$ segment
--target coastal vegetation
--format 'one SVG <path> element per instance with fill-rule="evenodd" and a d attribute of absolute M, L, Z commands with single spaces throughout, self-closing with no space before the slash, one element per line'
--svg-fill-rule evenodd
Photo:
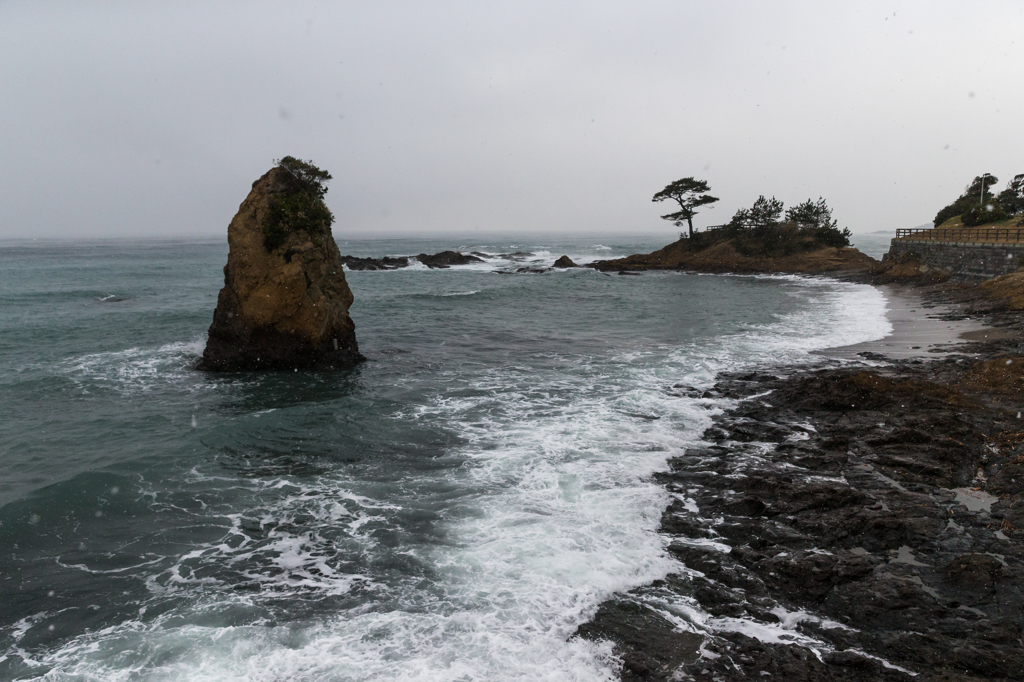
<path fill-rule="evenodd" d="M 822 197 L 816 201 L 809 199 L 785 211 L 783 202 L 773 197 L 769 199 L 762 195 L 748 208 L 738 210 L 728 224 L 692 234 L 686 239 L 690 251 L 700 251 L 728 241 L 740 255 L 751 257 L 773 257 L 786 256 L 831 247 L 840 248 L 848 246 L 851 234 L 848 228 L 840 230 L 837 222 L 832 216 L 832 210 Z"/>
<path fill-rule="evenodd" d="M 268 218 L 263 225 L 263 242 L 266 249 L 271 252 L 283 244 L 290 233 L 301 230 L 307 232 L 314 243 L 320 245 L 334 221 L 334 216 L 324 202 L 327 189 L 325 183 L 333 177 L 329 173 L 308 162 L 288 155 L 276 162 L 276 166 L 288 172 L 281 177 L 288 178 L 287 190 L 272 201 Z"/>
<path fill-rule="evenodd" d="M 671 183 L 652 197 L 655 202 L 671 199 L 679 205 L 679 210 L 661 217 L 680 227 L 685 223 L 689 229 L 675 242 L 649 254 L 636 254 L 623 258 L 596 261 L 586 266 L 604 271 L 617 270 L 623 273 L 639 270 L 685 269 L 706 272 L 791 272 L 808 273 L 868 271 L 876 261 L 850 247 L 851 231 L 847 228 L 840 229 L 831 209 L 823 198 L 809 199 L 786 210 L 782 200 L 762 195 L 749 207 L 738 210 L 727 224 L 709 227 L 702 232 L 693 229 L 692 220 L 697 208 L 717 202 L 718 198 L 710 196 L 708 182 L 689 177 Z"/>
<path fill-rule="evenodd" d="M 973 180 L 956 200 L 941 209 L 936 215 L 933 221 L 935 227 L 948 223 L 951 219 L 959 218 L 958 223 L 970 227 L 1004 221 L 1024 213 L 1024 174 L 1017 174 L 997 196 L 994 191 L 998 178 L 989 173 L 984 173 Z"/>

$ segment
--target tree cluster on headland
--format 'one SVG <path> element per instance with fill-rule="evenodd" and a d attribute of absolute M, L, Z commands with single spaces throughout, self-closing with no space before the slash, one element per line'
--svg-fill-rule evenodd
<path fill-rule="evenodd" d="M 694 230 L 692 222 L 698 208 L 720 201 L 710 195 L 707 181 L 688 177 L 672 182 L 652 197 L 653 202 L 671 200 L 678 204 L 679 210 L 660 217 L 681 227 L 685 224 L 689 231 L 680 234 L 681 240 L 686 239 L 689 250 L 698 252 L 728 240 L 739 254 L 750 257 L 773 257 L 784 256 L 831 247 L 839 248 L 849 246 L 850 232 L 848 228 L 840 229 L 824 199 L 808 200 L 786 210 L 782 201 L 761 195 L 751 207 L 738 210 L 729 223 L 699 232 Z"/>
<path fill-rule="evenodd" d="M 710 195 L 707 181 L 686 177 L 671 183 L 652 197 L 653 202 L 674 201 L 679 209 L 660 217 L 686 229 L 677 241 L 649 254 L 636 254 L 618 259 L 595 261 L 587 266 L 603 271 L 614 270 L 625 272 L 640 270 L 688 270 L 704 272 L 769 272 L 810 273 L 868 271 L 876 262 L 850 246 L 850 230 L 840 228 L 824 198 L 807 200 L 786 210 L 783 202 L 773 197 L 760 196 L 751 207 L 738 210 L 728 224 L 706 228 L 703 232 L 694 229 L 692 223 L 698 209 L 720 200 Z"/>
<path fill-rule="evenodd" d="M 850 246 L 850 228 L 840 229 L 824 199 L 809 200 L 787 210 L 779 200 L 762 196 L 749 208 L 739 209 L 728 223 L 711 227 L 701 232 L 693 229 L 693 219 L 699 207 L 712 205 L 719 200 L 709 194 L 708 181 L 685 177 L 669 184 L 652 197 L 653 202 L 675 201 L 680 210 L 661 216 L 679 226 L 687 225 L 688 231 L 680 233 L 680 241 L 690 251 L 702 251 L 727 241 L 742 256 L 771 258 L 792 255 L 831 247 L 841 248 Z"/>
<path fill-rule="evenodd" d="M 988 172 L 974 178 L 957 199 L 940 210 L 932 221 L 937 228 L 951 219 L 959 217 L 964 226 L 977 226 L 1006 220 L 1024 213 L 1024 174 L 1017 174 L 998 195 L 993 191 L 999 179 Z"/>

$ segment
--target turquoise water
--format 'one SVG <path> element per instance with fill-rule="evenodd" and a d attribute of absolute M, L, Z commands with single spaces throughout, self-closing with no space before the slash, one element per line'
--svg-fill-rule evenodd
<path fill-rule="evenodd" d="M 107 680 L 591 680 L 612 679 L 617 667 L 609 645 L 569 638 L 606 596 L 663 576 L 674 568 L 655 529 L 669 496 L 649 478 L 700 435 L 727 402 L 694 397 L 723 370 L 817 361 L 814 350 L 879 338 L 888 333 L 884 298 L 871 287 L 811 278 L 710 276 L 664 273 L 617 277 L 585 269 L 516 276 L 502 258 L 458 269 L 346 273 L 357 301 L 351 310 L 366 363 L 351 372 L 210 375 L 195 371 L 222 279 L 227 246 L 219 242 L 94 242 L 0 244 L 0 464 L 0 679 Z M 342 254 L 381 256 L 456 249 L 498 253 L 525 251 L 541 266 L 566 253 L 579 263 L 651 250 L 662 244 L 642 239 L 347 240 L 338 237 Z"/>

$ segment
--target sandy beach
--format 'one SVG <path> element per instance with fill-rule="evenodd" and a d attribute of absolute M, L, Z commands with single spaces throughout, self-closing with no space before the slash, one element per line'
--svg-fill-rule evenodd
<path fill-rule="evenodd" d="M 928 302 L 919 290 L 897 285 L 875 285 L 884 294 L 887 304 L 886 316 L 893 328 L 892 333 L 880 340 L 831 349 L 820 352 L 825 356 L 844 359 L 857 359 L 869 354 L 881 355 L 891 359 L 905 359 L 917 357 L 935 358 L 959 351 L 957 347 L 967 342 L 1007 337 L 1011 332 L 992 327 L 982 316 L 970 316 L 960 307 L 951 303 Z"/>

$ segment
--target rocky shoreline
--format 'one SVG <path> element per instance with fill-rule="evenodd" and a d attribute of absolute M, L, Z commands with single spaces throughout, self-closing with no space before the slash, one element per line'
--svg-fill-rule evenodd
<path fill-rule="evenodd" d="M 1012 302 L 982 288 L 946 284 L 922 288 L 926 301 L 958 301 L 966 313 L 983 317 L 1001 332 L 937 359 L 888 361 L 876 355 L 855 366 L 827 360 L 823 367 L 720 376 L 715 388 L 696 396 L 684 385 L 667 390 L 731 404 L 704 436 L 704 444 L 671 460 L 669 470 L 657 476 L 673 499 L 660 520 L 670 553 L 679 559 L 679 570 L 665 579 L 608 600 L 576 634 L 587 639 L 611 640 L 623 662 L 622 680 L 741 680 L 785 677 L 789 680 L 1024 680 L 1022 634 L 1024 559 L 1024 456 L 1022 321 Z"/>

